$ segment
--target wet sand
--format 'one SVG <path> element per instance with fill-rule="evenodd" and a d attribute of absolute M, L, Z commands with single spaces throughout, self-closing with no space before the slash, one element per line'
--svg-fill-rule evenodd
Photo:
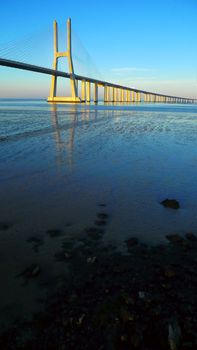
<path fill-rule="evenodd" d="M 196 185 L 197 168 L 196 163 L 196 106 L 135 105 L 129 106 L 59 106 L 52 108 L 43 101 L 13 102 L 0 104 L 0 144 L 0 179 L 1 203 L 0 226 L 0 276 L 1 280 L 0 299 L 0 343 L 4 349 L 110 349 L 174 349 L 196 349 L 196 241 L 197 227 L 196 212 L 197 208 Z M 180 204 L 175 211 L 160 204 L 167 198 L 176 199 Z M 186 234 L 193 232 L 194 236 Z"/>
<path fill-rule="evenodd" d="M 0 345 L 2 349 L 86 349 L 181 349 L 196 349 L 197 343 L 197 296 L 196 292 L 197 280 L 197 237 L 190 233 L 185 237 L 177 236 L 168 236 L 169 244 L 152 247 L 152 248 L 140 243 L 136 238 L 132 237 L 125 243 L 127 254 L 121 254 L 114 246 L 103 246 L 98 236 L 85 234 L 81 240 L 73 240 L 62 245 L 62 250 L 54 257 L 60 262 L 69 268 L 70 274 L 59 278 L 59 286 L 56 291 L 46 298 L 42 312 L 35 314 L 32 320 L 20 322 L 0 336 Z M 41 266 L 35 275 L 24 274 L 20 277 L 26 280 L 35 279 L 37 275 L 44 273 Z"/>

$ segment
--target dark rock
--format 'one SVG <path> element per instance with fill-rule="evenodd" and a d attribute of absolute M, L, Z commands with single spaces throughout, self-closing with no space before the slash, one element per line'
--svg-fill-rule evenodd
<path fill-rule="evenodd" d="M 37 276 L 40 272 L 41 271 L 39 265 L 35 264 L 32 264 L 31 266 L 26 269 L 20 274 L 17 276 L 21 276 L 27 279 L 29 279 Z"/>
<path fill-rule="evenodd" d="M 192 233 L 186 233 L 185 236 L 189 241 L 196 242 L 197 241 L 197 237 Z"/>
<path fill-rule="evenodd" d="M 180 205 L 178 201 L 174 199 L 167 199 L 169 198 L 166 199 L 159 203 L 162 204 L 164 206 L 168 208 L 176 209 L 180 208 Z"/>
<path fill-rule="evenodd" d="M 184 240 L 180 235 L 176 234 L 168 234 L 170 235 L 166 235 L 166 237 L 171 243 L 176 244 L 182 244 Z"/>

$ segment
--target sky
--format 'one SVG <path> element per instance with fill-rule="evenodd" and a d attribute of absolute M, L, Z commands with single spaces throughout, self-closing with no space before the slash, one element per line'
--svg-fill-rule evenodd
<path fill-rule="evenodd" d="M 22 0 L 11 0 L 6 2 L 2 1 L 0 8 L 0 57 L 5 57 L 37 64 L 43 66 L 52 67 L 53 51 L 53 20 L 57 19 L 60 30 L 61 47 L 64 51 L 65 22 L 69 16 L 72 20 L 73 36 L 73 55 L 75 72 L 82 75 L 86 75 L 127 86 L 160 93 L 186 97 L 197 98 L 197 44 L 196 40 L 197 28 L 197 0 L 146 0 L 136 1 L 131 0 L 117 1 L 108 0 L 92 1 L 66 1 L 36 0 L 32 1 Z M 0 67 L 0 98 L 9 97 L 48 97 L 51 78 L 45 75 L 8 68 Z M 60 93 L 66 94 L 68 89 L 67 82 L 61 80 L 59 87 Z M 67 70 L 67 66 L 61 63 L 60 68 Z"/>

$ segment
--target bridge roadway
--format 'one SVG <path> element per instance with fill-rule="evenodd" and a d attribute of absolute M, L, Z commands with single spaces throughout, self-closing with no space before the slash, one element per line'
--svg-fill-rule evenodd
<path fill-rule="evenodd" d="M 174 96 L 156 93 L 143 90 L 141 90 L 134 88 L 127 87 L 120 85 L 87 77 L 75 74 L 75 79 L 81 81 L 97 84 L 101 86 L 105 86 L 113 88 L 118 89 L 129 91 L 132 91 L 136 93 L 139 93 L 151 95 L 156 97 L 157 96 L 164 98 L 175 100 L 177 101 L 177 100 L 193 103 L 197 101 L 197 99 L 194 99 L 183 97 Z M 3 66 L 19 69 L 50 75 L 54 76 L 58 76 L 66 78 L 72 79 L 72 74 L 52 69 L 39 66 L 25 63 L 17 61 L 0 58 L 0 65 Z"/>

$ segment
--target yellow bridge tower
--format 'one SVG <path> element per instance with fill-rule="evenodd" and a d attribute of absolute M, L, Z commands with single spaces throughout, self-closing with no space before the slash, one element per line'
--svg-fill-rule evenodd
<path fill-rule="evenodd" d="M 52 76 L 51 86 L 50 91 L 50 95 L 48 98 L 48 102 L 81 102 L 81 100 L 78 96 L 78 88 L 76 83 L 74 71 L 72 58 L 71 37 L 71 21 L 70 17 L 67 21 L 67 51 L 63 52 L 58 52 L 58 28 L 57 23 L 58 22 L 54 21 L 54 54 L 53 69 L 56 70 L 58 69 L 58 59 L 61 57 L 66 57 L 68 58 L 68 62 L 70 77 L 71 91 L 71 95 L 70 97 L 66 97 L 56 96 L 57 88 L 57 76 L 53 75 Z"/>

